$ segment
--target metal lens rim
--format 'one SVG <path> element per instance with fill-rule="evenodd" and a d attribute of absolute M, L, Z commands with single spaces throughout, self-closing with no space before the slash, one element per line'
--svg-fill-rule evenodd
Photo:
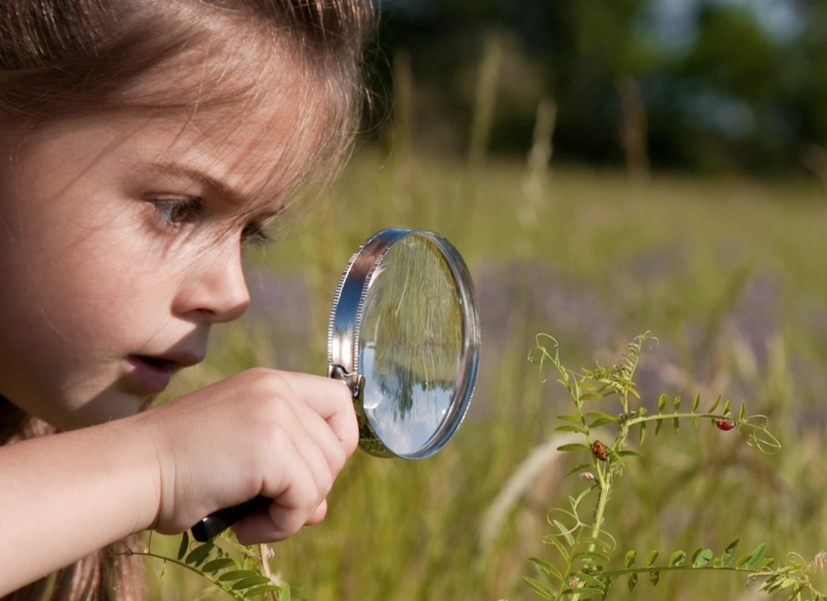
<path fill-rule="evenodd" d="M 454 279 L 462 317 L 462 346 L 460 352 L 460 364 L 452 401 L 448 413 L 435 433 L 423 447 L 412 453 L 403 454 L 392 451 L 378 436 L 363 409 L 360 394 L 354 398 L 362 432 L 361 446 L 370 453 L 381 456 L 394 456 L 410 459 L 421 459 L 432 455 L 444 447 L 460 426 L 470 405 L 478 375 L 481 334 L 477 300 L 468 268 L 456 248 L 443 236 L 430 230 L 385 229 L 368 238 L 352 257 L 344 271 L 335 295 L 328 329 L 328 369 L 337 366 L 354 380 L 358 379 L 358 357 L 360 345 L 360 329 L 365 298 L 378 268 L 391 247 L 402 238 L 412 235 L 424 237 L 436 246 L 449 268 Z"/>

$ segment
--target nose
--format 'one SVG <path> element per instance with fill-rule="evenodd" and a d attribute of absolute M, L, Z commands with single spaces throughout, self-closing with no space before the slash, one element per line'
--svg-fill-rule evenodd
<path fill-rule="evenodd" d="M 207 249 L 197 260 L 179 291 L 177 309 L 180 314 L 198 313 L 202 319 L 210 323 L 221 323 L 233 321 L 243 315 L 250 303 L 250 297 L 242 267 L 240 243 L 236 240 Z"/>

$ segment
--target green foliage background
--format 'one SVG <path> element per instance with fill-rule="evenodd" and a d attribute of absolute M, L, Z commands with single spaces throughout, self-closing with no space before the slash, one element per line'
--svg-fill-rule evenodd
<path fill-rule="evenodd" d="M 638 371 L 639 391 L 651 409 L 661 391 L 692 397 L 699 390 L 706 406 L 719 392 L 736 402 L 746 398 L 752 411 L 767 414 L 785 449 L 768 458 L 714 427 L 663 433 L 628 470 L 606 519 L 623 549 L 722 547 L 739 536 L 746 548 L 765 541 L 776 557 L 794 549 L 806 556 L 820 551 L 827 537 L 824 492 L 825 365 L 827 361 L 827 287 L 823 232 L 827 230 L 827 200 L 817 187 L 761 184 L 742 179 L 707 181 L 660 177 L 643 187 L 618 174 L 552 169 L 537 203 L 523 193 L 527 170 L 522 164 L 491 163 L 471 177 L 466 166 L 409 156 L 404 163 L 366 151 L 358 155 L 338 185 L 282 232 L 273 249 L 249 253 L 248 270 L 254 305 L 242 320 L 216 332 L 206 364 L 183 373 L 168 396 L 175 396 L 257 364 L 324 374 L 327 314 L 339 273 L 364 236 L 384 226 L 433 227 L 453 240 L 467 259 L 477 285 L 483 320 L 483 365 L 471 414 L 451 444 L 433 458 L 419 462 L 379 460 L 357 452 L 332 490 L 328 519 L 275 547 L 271 567 L 291 583 L 294 597 L 317 600 L 532 599 L 519 577 L 534 573 L 526 558 L 545 553 L 541 538 L 552 531 L 544 516 L 583 483 L 561 478 L 578 461 L 562 453 L 527 484 L 487 545 L 480 542 L 490 507 L 508 479 L 535 446 L 549 440 L 566 400 L 558 386 L 541 384 L 526 355 L 538 330 L 555 334 L 570 366 L 617 362 L 628 338 L 649 328 L 660 338 L 660 348 L 646 353 Z M 720 573 L 704 577 L 664 576 L 652 599 L 738 599 L 744 582 Z M 156 600 L 192 599 L 204 582 L 171 566 L 160 580 L 152 574 L 161 567 L 150 560 L 150 580 Z M 154 536 L 153 549 L 175 556 L 179 538 Z M 530 205 L 535 215 L 522 226 L 518 217 Z"/>
<path fill-rule="evenodd" d="M 524 13 L 550 25 L 554 38 L 521 34 L 516 45 L 497 1 L 445 3 L 437 36 L 426 20 L 398 27 L 388 68 L 395 71 L 393 127 L 382 127 L 376 143 L 361 146 L 338 184 L 279 223 L 277 244 L 265 251 L 249 251 L 246 268 L 254 305 L 240 322 L 216 329 L 207 362 L 183 373 L 164 397 L 169 399 L 255 365 L 325 374 L 327 317 L 335 285 L 348 258 L 366 236 L 384 227 L 429 228 L 448 236 L 465 256 L 476 283 L 482 314 L 482 368 L 472 409 L 457 436 L 440 454 L 421 462 L 381 460 L 357 452 L 337 480 L 326 521 L 274 546 L 271 569 L 291 585 L 292 598 L 320 601 L 529 600 L 537 597 L 520 579 L 539 576 L 528 557 L 545 557 L 544 537 L 553 532 L 545 513 L 588 484 L 563 476 L 580 461 L 569 453 L 546 453 L 563 443 L 554 418 L 568 402 L 560 386 L 540 383 L 536 368 L 525 359 L 538 331 L 555 336 L 568 367 L 617 364 L 626 343 L 640 332 L 650 331 L 661 341 L 658 349 L 644 352 L 635 376 L 644 407 L 656 412 L 658 395 L 701 396 L 705 407 L 719 394 L 768 417 L 784 450 L 767 457 L 715 427 L 663 431 L 626 470 L 605 516 L 621 550 L 722 548 L 738 537 L 746 550 L 766 541 L 768 552 L 782 560 L 789 550 L 810 558 L 827 546 L 827 504 L 824 499 L 827 366 L 827 197 L 822 186 L 805 178 L 753 179 L 744 173 L 797 173 L 802 145 L 827 143 L 818 63 L 825 15 L 819 3 L 795 2 L 810 18 L 795 40 L 772 41 L 744 5 L 696 2 L 698 33 L 680 54 L 655 52 L 638 26 L 651 3 L 641 0 L 607 3 L 526 1 Z M 650 180 L 619 173 L 617 76 L 637 78 L 650 116 L 648 140 L 655 172 Z M 743 578 L 711 573 L 664 576 L 655 591 L 640 582 L 637 597 L 677 600 L 758 598 L 757 585 L 745 591 Z M 700 126 L 669 102 L 711 91 L 714 102 L 746 104 L 758 124 L 748 136 L 732 139 Z M 148 560 L 153 599 L 222 598 L 196 576 L 176 568 Z M 770 125 L 780 109 L 803 124 L 792 137 L 776 136 Z M 155 536 L 152 550 L 174 558 L 181 538 Z M 672 165 L 686 171 L 730 173 L 706 180 L 656 169 Z M 396 27 L 392 13 L 382 26 L 385 37 Z M 653 105 L 647 88 L 664 90 Z M 611 599 L 624 599 L 627 592 L 613 589 Z M 607 568 L 623 568 L 621 554 Z M 800 62 L 784 62 L 787 50 Z"/>
<path fill-rule="evenodd" d="M 555 99 L 561 113 L 555 141 L 559 162 L 619 167 L 625 160 L 619 133 L 624 117 L 619 84 L 631 77 L 637 82 L 647 115 L 650 158 L 655 169 L 699 173 L 748 173 L 760 177 L 801 176 L 824 159 L 812 153 L 827 142 L 827 6 L 820 0 L 525 0 L 384 0 L 377 59 L 371 65 L 378 90 L 392 89 L 391 62 L 383 58 L 402 51 L 409 55 L 421 110 L 416 120 L 421 145 L 431 152 L 463 153 L 475 99 L 474 86 L 476 65 L 487 40 L 494 37 L 502 41 L 504 69 L 496 124 L 491 135 L 493 151 L 501 155 L 521 154 L 530 141 L 536 104 L 543 96 Z"/>

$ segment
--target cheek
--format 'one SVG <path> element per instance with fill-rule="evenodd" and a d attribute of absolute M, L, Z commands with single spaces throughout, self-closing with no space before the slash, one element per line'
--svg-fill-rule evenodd
<path fill-rule="evenodd" d="M 70 346 L 81 352 L 116 350 L 156 331 L 168 314 L 175 281 L 173 270 L 166 268 L 156 243 L 143 235 L 140 226 L 126 215 L 104 226 L 91 220 L 83 222 L 77 214 L 73 221 L 61 224 L 45 223 L 50 235 L 30 238 L 27 245 L 18 245 L 0 261 L 0 276 L 9 284 L 0 295 L 3 310 L 15 323 L 26 324 L 26 328 L 40 333 L 40 338 L 55 345 Z"/>

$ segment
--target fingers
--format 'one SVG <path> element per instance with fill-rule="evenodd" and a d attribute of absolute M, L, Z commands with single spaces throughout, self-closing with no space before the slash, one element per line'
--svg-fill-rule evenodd
<path fill-rule="evenodd" d="M 358 428 L 351 391 L 344 383 L 328 378 L 292 372 L 285 372 L 279 372 L 299 397 L 324 420 L 339 440 L 348 458 L 354 452 L 358 444 L 359 435 Z"/>
<path fill-rule="evenodd" d="M 265 478 L 260 494 L 273 499 L 274 503 L 269 506 L 269 516 L 272 522 L 269 534 L 276 540 L 281 540 L 293 534 L 310 521 L 314 523 L 322 518 L 316 514 L 332 487 L 336 477 L 344 465 L 346 457 L 341 444 L 326 422 L 297 396 L 290 394 L 283 394 L 280 416 L 280 425 L 270 436 L 271 446 L 267 456 L 277 467 L 271 478 Z"/>
<path fill-rule="evenodd" d="M 256 422 L 265 426 L 260 439 L 268 441 L 268 447 L 262 457 L 266 458 L 260 494 L 273 499 L 272 503 L 238 522 L 233 528 L 241 544 L 285 540 L 304 526 L 320 523 L 328 511 L 326 498 L 343 466 L 358 444 L 358 428 L 350 390 L 345 384 L 327 378 L 295 373 L 257 369 L 253 375 L 258 386 L 263 385 L 265 405 L 259 405 L 268 417 Z"/>
<path fill-rule="evenodd" d="M 268 507 L 262 508 L 230 527 L 235 533 L 240 544 L 247 545 L 282 541 L 289 537 L 277 524 L 281 524 L 285 517 L 290 518 L 288 511 L 274 503 Z M 326 515 L 328 507 L 326 499 L 318 507 L 310 518 L 303 525 L 310 526 L 320 523 Z"/>

